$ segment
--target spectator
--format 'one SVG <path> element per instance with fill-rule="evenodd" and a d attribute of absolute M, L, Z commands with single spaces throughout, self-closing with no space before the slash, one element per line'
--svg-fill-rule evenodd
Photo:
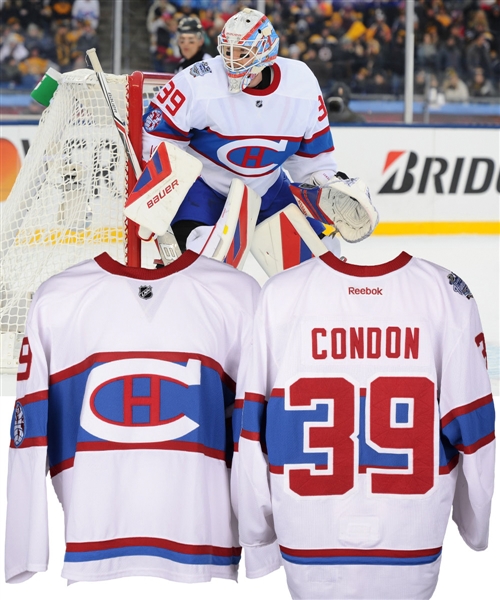
<path fill-rule="evenodd" d="M 29 53 L 25 46 L 23 37 L 17 33 L 11 32 L 6 36 L 5 40 L 0 49 L 0 63 L 12 58 L 18 63 L 28 57 Z"/>
<path fill-rule="evenodd" d="M 461 79 L 456 71 L 452 68 L 448 68 L 442 85 L 442 89 L 446 102 L 466 102 L 469 98 L 469 91 L 466 83 Z"/>
<path fill-rule="evenodd" d="M 52 23 L 57 24 L 63 21 L 67 20 L 71 18 L 72 1 L 49 0 L 49 6 L 51 14 Z"/>
<path fill-rule="evenodd" d="M 73 26 L 76 26 L 79 21 L 88 21 L 93 30 L 97 30 L 100 16 L 100 5 L 99 0 L 75 0 L 73 4 L 71 13 L 72 17 Z"/>
<path fill-rule="evenodd" d="M 351 92 L 348 86 L 343 82 L 337 82 L 325 97 L 325 103 L 327 107 L 329 121 L 330 123 L 365 122 L 365 118 L 350 109 L 349 104 L 351 96 Z"/>
<path fill-rule="evenodd" d="M 71 33 L 68 21 L 62 21 L 56 26 L 56 30 L 54 38 L 56 50 L 57 63 L 59 66 L 62 72 L 70 71 L 72 67 L 73 53 L 75 45 L 75 41 Z"/>
<path fill-rule="evenodd" d="M 392 33 L 391 28 L 387 25 L 385 16 L 384 12 L 380 9 L 376 9 L 373 23 L 368 29 L 366 33 L 366 40 L 376 39 L 383 45 L 389 44 L 392 38 Z"/>
<path fill-rule="evenodd" d="M 478 32 L 470 43 L 466 50 L 466 59 L 467 75 L 473 80 L 475 73 L 475 69 L 479 67 L 482 68 L 487 78 L 491 76 L 492 71 L 491 60 L 489 50 L 489 45 L 486 40 L 485 33 L 483 32 Z"/>
<path fill-rule="evenodd" d="M 437 66 L 437 49 L 434 35 L 428 32 L 424 34 L 422 43 L 418 45 L 416 54 L 418 67 L 420 67 L 431 71 L 435 71 Z"/>
<path fill-rule="evenodd" d="M 454 70 L 458 75 L 460 77 L 464 75 L 463 45 L 460 39 L 451 33 L 446 40 L 440 43 L 436 58 L 436 65 L 438 72 L 444 73 L 449 68 Z"/>
<path fill-rule="evenodd" d="M 174 6 L 164 1 L 157 1 L 152 4 L 148 12 L 147 19 L 147 25 L 150 36 L 150 50 L 152 58 L 153 67 L 156 72 L 173 72 L 177 66 L 179 61 L 179 57 L 176 53 L 175 42 L 175 34 L 177 27 L 177 23 L 173 16 L 175 10 Z"/>
<path fill-rule="evenodd" d="M 22 74 L 19 68 L 19 63 L 11 56 L 0 63 L 0 83 L 1 87 L 14 88 L 22 85 Z"/>
<path fill-rule="evenodd" d="M 44 30 L 40 26 L 35 23 L 30 23 L 26 29 L 25 40 L 25 45 L 28 51 L 34 48 L 38 49 L 41 57 L 55 61 L 55 46 L 53 38 L 46 34 Z"/>
<path fill-rule="evenodd" d="M 484 70 L 480 67 L 476 67 L 473 78 L 469 85 L 470 95 L 474 97 L 490 97 L 494 95 L 494 89 L 491 80 L 487 79 L 485 76 Z"/>
<path fill-rule="evenodd" d="M 194 63 L 211 58 L 213 57 L 205 51 L 205 35 L 199 18 L 195 16 L 183 17 L 178 23 L 177 32 L 177 42 L 181 54 L 181 58 L 178 66 L 175 72 L 178 72 L 193 65 Z"/>

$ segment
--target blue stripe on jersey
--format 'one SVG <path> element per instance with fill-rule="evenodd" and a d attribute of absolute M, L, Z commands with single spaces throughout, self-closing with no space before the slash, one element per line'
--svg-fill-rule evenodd
<path fill-rule="evenodd" d="M 476 409 L 468 413 L 457 416 L 442 429 L 443 433 L 453 446 L 462 446 L 466 447 L 473 446 L 481 440 L 492 434 L 494 430 L 494 421 L 495 415 L 493 401 Z"/>
<path fill-rule="evenodd" d="M 243 400 L 236 400 L 234 407 L 234 410 L 232 416 L 232 430 L 234 443 L 237 444 L 239 441 L 242 424 L 243 408 Z"/>
<path fill-rule="evenodd" d="M 269 399 L 267 406 L 267 415 L 266 438 L 269 461 L 271 465 L 276 466 L 311 463 L 321 466 L 326 465 L 327 459 L 327 454 L 321 451 L 304 453 L 304 422 L 327 422 L 327 408 L 326 404 L 319 404 L 316 409 L 306 410 L 284 410 L 284 397 L 272 395 Z M 245 402 L 243 422 L 243 427 L 246 428 L 246 420 L 247 404 L 255 404 Z M 249 426 L 255 425 L 254 419 L 249 419 Z"/>
<path fill-rule="evenodd" d="M 240 561 L 241 557 L 237 555 L 231 556 L 220 556 L 209 554 L 189 554 L 181 553 L 166 549 L 152 546 L 129 546 L 121 548 L 116 548 L 83 552 L 66 552 L 64 561 L 73 563 L 94 561 L 127 556 L 154 556 L 185 564 L 200 565 L 218 565 L 222 566 L 237 565 Z"/>
<path fill-rule="evenodd" d="M 441 433 L 440 435 L 439 450 L 439 464 L 440 468 L 443 468 L 450 464 L 450 463 L 459 453 L 457 449 L 452 445 L 450 443 L 448 439 Z"/>
<path fill-rule="evenodd" d="M 265 420 L 266 404 L 262 402 L 250 401 L 245 399 L 243 412 L 242 425 L 242 429 L 255 433 L 259 433 L 262 434 L 265 430 Z"/>
<path fill-rule="evenodd" d="M 367 551 L 367 556 L 319 556 L 313 557 L 309 556 L 305 557 L 293 556 L 282 551 L 281 553 L 284 559 L 295 564 L 304 565 L 376 565 L 399 566 L 413 566 L 432 563 L 436 561 L 441 555 L 441 551 L 428 556 L 406 557 L 382 556 L 370 556 Z"/>
<path fill-rule="evenodd" d="M 233 405 L 235 396 L 234 391 L 225 384 L 216 370 L 202 363 L 200 385 L 185 386 L 170 380 L 163 379 L 160 384 L 160 421 L 166 421 L 184 414 L 200 426 L 176 441 L 191 442 L 216 451 L 225 452 L 227 448 L 226 419 L 225 414 L 227 408 Z M 91 434 L 80 427 L 80 417 L 86 384 L 91 370 L 105 363 L 97 362 L 86 370 L 51 385 L 49 392 L 48 445 L 49 464 L 51 468 L 75 456 L 77 442 L 89 442 L 106 441 Z M 124 384 L 122 380 L 117 379 L 99 387 L 94 396 L 94 406 L 104 420 L 124 426 L 139 426 L 148 422 L 151 415 L 145 410 L 132 412 L 132 424 L 125 425 L 123 408 Z M 139 374 L 132 377 L 134 394 L 140 396 L 146 392 L 148 376 Z M 186 362 L 178 362 L 174 364 L 186 365 Z"/>
<path fill-rule="evenodd" d="M 297 151 L 297 155 L 307 157 L 314 157 L 324 152 L 331 151 L 334 149 L 332 136 L 329 127 L 328 127 L 311 139 L 307 140 L 303 139 Z"/>

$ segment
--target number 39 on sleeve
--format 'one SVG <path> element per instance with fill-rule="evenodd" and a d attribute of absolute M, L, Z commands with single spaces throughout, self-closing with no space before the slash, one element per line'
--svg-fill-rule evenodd
<path fill-rule="evenodd" d="M 158 104 L 164 107 L 167 112 L 174 117 L 186 100 L 186 98 L 182 92 L 175 87 L 175 83 L 171 79 L 157 95 L 155 101 Z"/>

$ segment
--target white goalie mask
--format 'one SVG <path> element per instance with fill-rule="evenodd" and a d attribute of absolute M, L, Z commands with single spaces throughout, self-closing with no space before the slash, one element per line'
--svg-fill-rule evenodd
<path fill-rule="evenodd" d="M 245 8 L 229 19 L 218 37 L 218 51 L 224 61 L 229 80 L 229 91 L 234 94 L 246 88 L 255 76 L 267 66 L 272 65 L 278 53 L 279 39 L 269 19 L 262 13 L 253 9 Z"/>

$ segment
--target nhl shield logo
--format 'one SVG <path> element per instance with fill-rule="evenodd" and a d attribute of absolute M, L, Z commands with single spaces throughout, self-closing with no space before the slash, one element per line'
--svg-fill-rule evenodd
<path fill-rule="evenodd" d="M 458 293 L 465 296 L 468 299 L 474 298 L 470 290 L 467 285 L 462 279 L 452 272 L 451 271 L 448 275 L 449 284 L 453 286 L 453 290 Z"/>
<path fill-rule="evenodd" d="M 257 100 L 255 104 L 257 108 L 258 106 L 259 108 L 263 106 L 263 104 L 262 100 Z"/>
<path fill-rule="evenodd" d="M 148 299 L 152 298 L 153 294 L 152 287 L 151 285 L 141 285 L 140 287 L 139 285 L 139 290 L 138 294 L 140 298 L 144 299 Z"/>

